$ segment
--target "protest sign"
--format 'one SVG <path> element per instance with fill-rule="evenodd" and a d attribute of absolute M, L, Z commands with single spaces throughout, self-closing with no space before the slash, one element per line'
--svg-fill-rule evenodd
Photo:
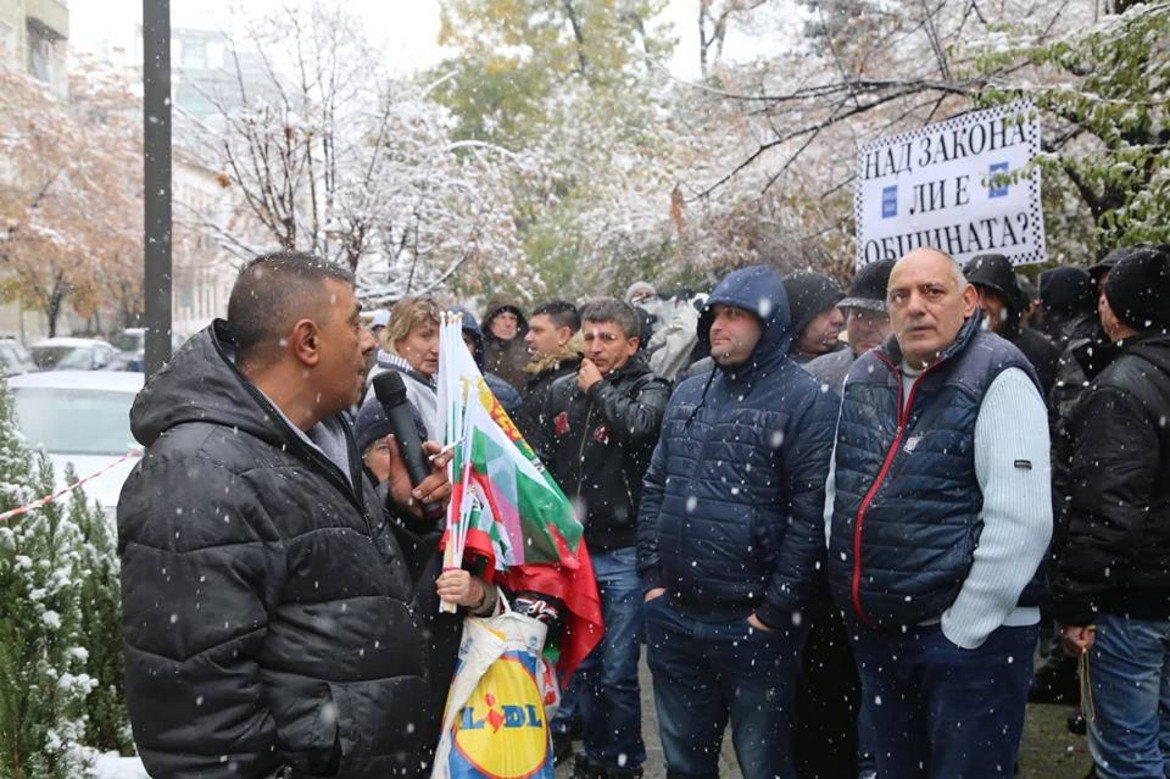
<path fill-rule="evenodd" d="M 858 267 L 880 259 L 897 259 L 920 245 L 940 249 L 962 263 L 979 254 L 1000 253 L 1017 265 L 1043 262 L 1046 257 L 1039 170 L 1025 168 L 1040 149 L 1040 131 L 1037 112 L 1030 103 L 1018 102 L 992 109 L 968 113 L 901 134 L 872 141 L 859 149 L 855 205 Z"/>

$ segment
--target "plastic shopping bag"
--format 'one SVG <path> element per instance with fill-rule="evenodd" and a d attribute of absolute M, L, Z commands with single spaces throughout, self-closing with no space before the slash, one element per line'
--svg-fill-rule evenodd
<path fill-rule="evenodd" d="M 451 684 L 432 779 L 553 779 L 554 773 L 549 722 L 559 704 L 559 690 L 554 671 L 541 656 L 547 626 L 536 620 L 509 610 L 492 618 L 466 618 L 455 673 Z"/>

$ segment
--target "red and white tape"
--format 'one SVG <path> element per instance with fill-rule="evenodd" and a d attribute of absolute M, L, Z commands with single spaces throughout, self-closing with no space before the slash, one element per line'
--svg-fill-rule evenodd
<path fill-rule="evenodd" d="M 130 452 L 99 470 L 84 477 L 66 486 L 55 492 L 23 506 L 0 513 L 0 521 L 4 521 L 32 510 L 46 505 L 71 492 L 92 479 L 103 474 L 131 457 L 141 456 L 136 452 Z"/>

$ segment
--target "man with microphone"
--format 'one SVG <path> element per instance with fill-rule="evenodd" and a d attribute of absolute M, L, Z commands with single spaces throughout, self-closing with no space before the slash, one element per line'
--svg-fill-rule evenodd
<path fill-rule="evenodd" d="M 388 498 L 381 502 L 362 475 L 361 461 L 344 411 L 362 398 L 366 355 L 376 345 L 360 319 L 351 274 L 309 253 L 281 252 L 258 257 L 245 267 L 230 293 L 228 315 L 189 340 L 163 371 L 152 377 L 131 409 L 132 431 L 147 452 L 126 482 L 118 507 L 127 701 L 139 753 L 150 775 L 172 777 L 421 776 L 427 772 L 424 722 L 429 719 L 424 639 L 412 612 L 413 588 L 392 518 L 423 520 L 423 505 L 444 502 L 450 493 L 440 457 L 412 481 L 396 447 L 391 455 Z"/>

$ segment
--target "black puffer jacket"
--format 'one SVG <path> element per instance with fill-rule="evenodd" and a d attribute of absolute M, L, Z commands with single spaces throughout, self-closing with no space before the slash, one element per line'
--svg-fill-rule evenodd
<path fill-rule="evenodd" d="M 636 540 L 636 520 L 643 479 L 659 434 L 662 418 L 670 393 L 670 384 L 654 374 L 640 354 L 636 356 L 583 393 L 577 385 L 577 375 L 567 375 L 553 383 L 543 415 L 544 429 L 539 439 L 541 457 L 568 497 L 581 501 L 586 543 L 593 553 L 635 546 Z"/>
<path fill-rule="evenodd" d="M 306 443 L 233 364 L 224 323 L 219 322 L 192 338 L 138 396 L 131 413 L 132 432 L 148 450 L 125 484 L 118 507 L 127 697 L 136 742 L 148 772 L 157 777 L 263 777 L 283 768 L 293 776 L 384 777 L 421 774 L 427 693 L 424 644 L 411 604 L 412 586 L 400 547 L 363 478 L 349 426 L 339 418 L 329 421 L 348 443 L 351 472 L 347 474 Z"/>
<path fill-rule="evenodd" d="M 1125 614 L 1140 619 L 1170 620 L 1170 453 L 1170 340 L 1170 335 L 1151 334 L 1126 340 L 1119 356 L 1095 378 L 1087 394 L 1072 413 L 1074 449 L 1069 467 L 1070 485 L 1067 538 L 1058 553 L 1054 599 L 1057 618 L 1067 625 L 1089 625 L 1097 613 Z"/>

